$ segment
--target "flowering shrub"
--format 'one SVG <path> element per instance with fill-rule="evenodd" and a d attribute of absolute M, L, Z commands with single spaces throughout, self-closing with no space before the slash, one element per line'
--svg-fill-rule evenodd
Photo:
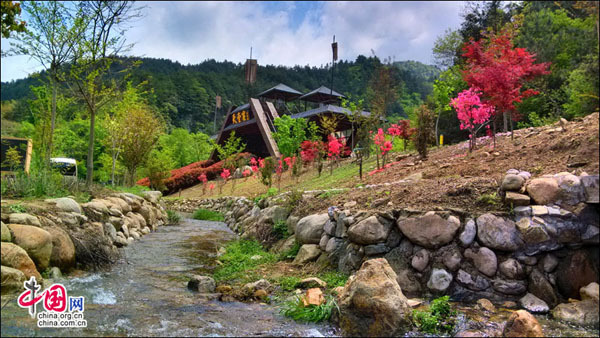
<path fill-rule="evenodd" d="M 203 194 L 205 194 L 207 179 L 206 175 L 207 174 L 203 173 L 202 174 L 198 176 L 198 180 L 202 183 Z"/>
<path fill-rule="evenodd" d="M 457 112 L 457 116 L 460 121 L 460 129 L 467 129 L 470 133 L 470 137 L 469 152 L 473 149 L 475 145 L 476 135 L 477 131 L 482 127 L 486 125 L 494 111 L 494 107 L 487 103 L 481 101 L 480 97 L 481 93 L 477 88 L 470 88 L 458 94 L 458 97 L 451 100 L 450 105 L 454 107 Z"/>
<path fill-rule="evenodd" d="M 209 159 L 205 161 L 199 161 L 180 168 L 171 170 L 170 177 L 165 180 L 164 182 L 166 189 L 166 194 L 171 194 L 180 190 L 197 184 L 201 182 L 199 178 L 203 173 L 208 181 L 213 180 L 219 177 L 219 175 L 222 171 L 223 167 L 223 160 L 215 163 Z M 143 178 L 137 182 L 138 185 L 149 186 L 150 183 L 148 178 Z M 237 159 L 242 158 L 249 158 L 253 155 L 249 153 L 241 153 L 235 156 Z"/>
<path fill-rule="evenodd" d="M 408 120 L 400 120 L 398 124 L 396 125 L 397 133 L 391 135 L 396 136 L 398 136 L 403 139 L 404 149 L 405 152 L 407 144 L 416 131 L 416 128 L 411 128 L 410 125 L 410 121 Z"/>

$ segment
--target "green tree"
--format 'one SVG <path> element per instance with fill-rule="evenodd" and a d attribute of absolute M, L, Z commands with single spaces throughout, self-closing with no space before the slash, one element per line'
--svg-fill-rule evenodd
<path fill-rule="evenodd" d="M 56 120 L 58 87 L 63 80 L 62 67 L 73 58 L 76 46 L 80 43 L 87 25 L 87 21 L 79 8 L 75 14 L 65 3 L 57 1 L 44 2 L 32 1 L 24 1 L 23 7 L 30 17 L 28 26 L 24 34 L 18 35 L 18 43 L 14 44 L 13 53 L 29 55 L 47 70 L 48 78 L 52 92 L 50 118 L 50 124 L 46 141 L 45 160 L 49 166 L 53 146 L 53 137 Z"/>
<path fill-rule="evenodd" d="M 26 25 L 24 21 L 20 21 L 18 17 L 21 13 L 20 3 L 12 1 L 1 1 L 0 9 L 1 19 L 1 33 L 3 38 L 10 38 L 11 32 L 18 32 L 16 33 L 24 32 L 26 28 Z"/>
<path fill-rule="evenodd" d="M 435 124 L 435 131 L 436 145 L 439 145 L 439 129 L 440 120 L 452 120 L 454 126 L 458 125 L 458 123 L 454 123 L 455 115 L 450 105 L 450 100 L 456 96 L 458 92 L 464 90 L 467 86 L 465 82 L 462 78 L 461 71 L 459 66 L 454 66 L 441 73 L 439 78 L 433 83 L 433 91 L 431 97 L 435 111 L 437 112 L 437 116 Z"/>
<path fill-rule="evenodd" d="M 437 37 L 436 41 L 434 42 L 433 55 L 436 65 L 443 69 L 447 69 L 458 63 L 461 54 L 461 50 L 463 43 L 463 39 L 458 30 L 446 29 L 443 35 Z"/>
<path fill-rule="evenodd" d="M 274 121 L 277 131 L 272 133 L 281 154 L 285 157 L 290 157 L 298 154 L 301 143 L 307 139 L 308 121 L 303 118 L 292 119 L 288 114 L 275 119 Z"/>
<path fill-rule="evenodd" d="M 150 153 L 146 161 L 144 168 L 144 175 L 148 177 L 150 182 L 150 188 L 156 190 L 164 191 L 166 188 L 164 182 L 164 180 L 170 177 L 170 170 L 173 166 L 171 158 L 169 154 L 165 152 L 158 151 L 157 149 L 153 149 Z"/>
<path fill-rule="evenodd" d="M 229 159 L 232 155 L 237 154 L 241 152 L 246 148 L 246 144 L 241 142 L 241 138 L 235 136 L 235 131 L 232 131 L 223 146 L 216 144 L 215 147 L 218 153 L 219 160 L 224 160 Z"/>
<path fill-rule="evenodd" d="M 135 182 L 137 168 L 146 161 L 148 155 L 158 140 L 164 128 L 163 123 L 156 115 L 149 106 L 129 110 L 128 114 L 124 115 L 123 124 L 125 127 L 121 156 L 124 164 L 127 169 L 129 176 L 128 184 L 132 186 Z"/>
<path fill-rule="evenodd" d="M 130 48 L 132 45 L 125 45 L 124 33 L 126 23 L 140 16 L 140 9 L 134 7 L 133 3 L 128 1 L 91 1 L 81 3 L 80 7 L 84 17 L 90 18 L 82 42 L 76 46 L 74 62 L 70 66 L 70 78 L 74 92 L 82 101 L 85 105 L 89 115 L 90 127 L 88 151 L 86 167 L 87 167 L 86 182 L 88 186 L 92 183 L 93 177 L 94 144 L 95 140 L 95 119 L 99 109 L 106 104 L 114 97 L 117 88 L 114 77 L 110 82 L 105 78 L 115 61 L 118 54 Z M 131 169 L 135 169 L 139 163 L 135 161 L 130 163 L 135 163 Z"/>

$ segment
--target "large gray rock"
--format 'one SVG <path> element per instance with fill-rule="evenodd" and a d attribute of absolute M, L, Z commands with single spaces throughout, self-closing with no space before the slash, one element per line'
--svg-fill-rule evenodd
<path fill-rule="evenodd" d="M 316 260 L 321 253 L 319 245 L 313 244 L 303 244 L 300 248 L 293 262 L 295 264 L 304 264 Z"/>
<path fill-rule="evenodd" d="M 259 223 L 263 223 L 274 224 L 278 222 L 285 222 L 290 212 L 286 208 L 276 205 L 269 207 L 261 210 L 261 213 L 258 220 Z"/>
<path fill-rule="evenodd" d="M 383 254 L 389 251 L 391 249 L 383 243 L 377 243 L 379 244 L 374 244 L 365 246 L 364 248 L 364 252 L 366 256 L 371 256 L 376 255 Z"/>
<path fill-rule="evenodd" d="M 490 277 L 494 276 L 496 272 L 497 268 L 497 259 L 495 253 L 491 250 L 485 247 L 481 247 L 477 252 L 476 249 L 468 249 L 464 251 L 464 256 L 472 260 L 476 268 L 481 272 Z"/>
<path fill-rule="evenodd" d="M 511 205 L 514 207 L 522 206 L 526 206 L 530 204 L 530 197 L 524 194 L 521 194 L 509 191 L 510 192 L 506 192 L 505 198 L 505 202 L 507 205 Z"/>
<path fill-rule="evenodd" d="M 530 293 L 543 300 L 551 307 L 557 306 L 558 302 L 558 298 L 551 284 L 540 271 L 535 267 L 529 275 L 528 282 L 528 289 Z"/>
<path fill-rule="evenodd" d="M 549 240 L 550 237 L 546 230 L 544 226 L 545 222 L 542 218 L 538 217 L 533 217 L 533 219 L 527 218 L 529 217 L 524 217 L 519 220 L 516 225 L 524 241 L 528 244 L 538 244 Z"/>
<path fill-rule="evenodd" d="M 549 306 L 542 300 L 538 298 L 534 295 L 530 293 L 528 293 L 519 300 L 519 305 L 530 312 L 537 313 L 547 313 L 549 310 Z"/>
<path fill-rule="evenodd" d="M 6 266 L 17 269 L 24 273 L 25 277 L 28 279 L 33 275 L 38 281 L 41 280 L 41 276 L 37 270 L 35 264 L 28 255 L 26 251 L 20 247 L 12 243 L 5 242 L 1 242 L 1 265 Z"/>
<path fill-rule="evenodd" d="M 11 234 L 9 229 L 8 228 L 4 223 L 5 222 L 0 222 L 1 224 L 1 241 L 4 242 L 11 242 L 12 240 Z"/>
<path fill-rule="evenodd" d="M 545 255 L 543 259 L 542 260 L 542 267 L 544 271 L 544 272 L 549 273 L 555 270 L 555 269 L 558 265 L 559 262 L 555 255 L 548 253 L 550 254 Z"/>
<path fill-rule="evenodd" d="M 145 191 L 141 193 L 142 197 L 146 199 L 148 201 L 156 205 L 157 204 L 159 203 L 161 196 L 162 198 L 162 193 L 159 191 Z"/>
<path fill-rule="evenodd" d="M 108 208 L 105 204 L 98 200 L 94 200 L 90 202 L 81 205 L 85 214 L 90 220 L 98 222 L 103 222 L 107 221 L 110 214 L 110 212 Z"/>
<path fill-rule="evenodd" d="M 590 299 L 598 301 L 599 299 L 599 289 L 600 287 L 598 283 L 593 282 L 584 287 L 583 286 L 580 290 L 581 299 L 583 300 Z"/>
<path fill-rule="evenodd" d="M 310 215 L 303 218 L 299 220 L 296 229 L 296 237 L 298 242 L 302 244 L 317 244 L 319 243 L 324 230 L 323 229 L 325 223 L 330 219 L 327 213 L 321 214 Z"/>
<path fill-rule="evenodd" d="M 494 249 L 505 251 L 514 251 L 520 248 L 524 244 L 516 228 L 515 223 L 511 220 L 500 217 L 498 217 L 488 213 L 482 215 L 477 218 L 477 236 L 480 242 L 485 246 Z"/>
<path fill-rule="evenodd" d="M 449 216 L 447 220 L 444 219 L 437 214 L 427 213 L 425 216 L 402 219 L 398 219 L 397 224 L 402 233 L 414 243 L 427 248 L 437 248 L 451 242 L 454 236 L 460 227 L 460 223 L 459 219 L 453 216 Z"/>
<path fill-rule="evenodd" d="M 512 314 L 507 321 L 503 330 L 502 337 L 544 337 L 542 327 L 539 323 L 535 317 L 528 312 L 524 310 L 517 310 Z"/>
<path fill-rule="evenodd" d="M 552 310 L 552 314 L 553 318 L 577 325 L 586 326 L 593 326 L 597 327 L 599 323 L 599 302 L 595 300 L 589 299 L 586 300 L 575 302 L 560 304 Z"/>
<path fill-rule="evenodd" d="M 464 228 L 459 237 L 460 242 L 464 246 L 469 246 L 474 240 L 477 233 L 476 225 L 474 220 L 470 219 L 466 222 L 466 223 Z"/>
<path fill-rule="evenodd" d="M 416 269 L 417 271 L 422 272 L 427 266 L 429 262 L 429 252 L 425 249 L 421 249 L 414 255 L 411 261 L 411 263 L 412 267 Z"/>
<path fill-rule="evenodd" d="M 523 268 L 521 264 L 516 260 L 512 258 L 510 258 L 499 264 L 499 269 L 502 274 L 510 279 L 522 279 L 526 276 Z"/>
<path fill-rule="evenodd" d="M 83 211 L 80 205 L 74 200 L 70 198 L 66 197 L 61 197 L 63 198 L 50 199 L 44 200 L 47 202 L 54 203 L 57 208 L 65 212 L 74 212 L 80 214 L 82 214 Z"/>
<path fill-rule="evenodd" d="M 59 227 L 48 227 L 44 229 L 52 236 L 52 252 L 50 260 L 50 265 L 59 268 L 63 271 L 68 271 L 75 266 L 76 260 L 76 252 L 75 247 L 68 233 Z"/>
<path fill-rule="evenodd" d="M 450 273 L 443 269 L 434 268 L 427 283 L 427 287 L 431 290 L 441 292 L 446 290 L 450 285 L 452 281 L 453 277 Z"/>
<path fill-rule="evenodd" d="M 494 290 L 507 295 L 521 295 L 525 293 L 527 289 L 525 282 L 521 281 L 510 281 L 497 279 L 492 282 L 492 286 Z"/>
<path fill-rule="evenodd" d="M 556 175 L 555 176 L 560 190 L 559 195 L 561 205 L 575 205 L 581 202 L 586 200 L 583 186 L 579 177 L 567 172 L 563 172 Z"/>
<path fill-rule="evenodd" d="M 295 244 L 296 240 L 296 236 L 292 235 L 287 238 L 288 239 L 283 239 L 279 241 L 274 245 L 272 249 L 274 253 L 281 253 L 288 252 Z"/>
<path fill-rule="evenodd" d="M 536 204 L 541 205 L 551 204 L 555 202 L 560 198 L 559 193 L 560 193 L 560 189 L 557 182 L 554 178 L 548 177 L 539 178 L 533 179 L 527 184 L 527 193 L 533 200 Z"/>
<path fill-rule="evenodd" d="M 599 204 L 599 175 L 588 175 L 586 176 L 581 176 L 580 179 L 583 186 L 586 200 L 587 203 L 592 203 Z"/>
<path fill-rule="evenodd" d="M 35 216 L 25 213 L 11 213 L 13 214 L 9 214 L 9 218 L 8 223 L 14 224 L 18 224 L 31 225 L 39 227 L 41 226 L 39 219 Z"/>
<path fill-rule="evenodd" d="M 45 270 L 49 265 L 53 247 L 52 242 L 52 236 L 47 231 L 35 226 L 18 224 L 7 224 L 12 233 L 13 237 L 13 242 L 25 250 L 36 265 L 37 269 L 41 271 Z"/>
<path fill-rule="evenodd" d="M 479 291 L 487 289 L 490 285 L 488 280 L 480 276 L 474 275 L 476 276 L 470 274 L 464 270 L 460 269 L 456 275 L 456 279 L 459 283 L 463 285 L 469 289 L 475 291 Z"/>
<path fill-rule="evenodd" d="M 197 275 L 193 275 L 188 282 L 187 287 L 193 291 L 197 291 L 201 293 L 212 293 L 215 291 L 216 285 L 215 281 L 212 277 L 206 276 Z"/>
<path fill-rule="evenodd" d="M 377 216 L 371 216 L 351 226 L 348 230 L 348 237 L 352 242 L 365 245 L 372 244 L 385 241 L 391 229 L 391 224 L 388 222 L 381 222 Z"/>
<path fill-rule="evenodd" d="M 26 280 L 26 278 L 22 271 L 20 270 L 2 265 L 1 268 L 1 287 L 2 293 L 14 291 L 19 291 L 23 290 L 23 284 Z"/>
<path fill-rule="evenodd" d="M 384 258 L 379 258 L 365 261 L 358 272 L 350 277 L 339 297 L 340 318 L 339 323 L 343 334 L 349 336 L 391 336 L 402 335 L 411 328 L 411 308 L 408 304 L 406 298 L 396 280 L 396 274 Z"/>
<path fill-rule="evenodd" d="M 288 229 L 288 233 L 293 234 L 295 234 L 297 225 L 299 220 L 299 217 L 291 215 L 288 218 L 286 221 L 287 229 Z"/>
<path fill-rule="evenodd" d="M 501 189 L 505 191 L 519 191 L 523 185 L 525 181 L 525 179 L 517 174 L 507 174 L 504 178 L 501 184 Z"/>

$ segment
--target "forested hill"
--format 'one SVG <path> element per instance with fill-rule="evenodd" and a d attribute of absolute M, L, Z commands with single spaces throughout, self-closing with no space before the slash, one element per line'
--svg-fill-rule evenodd
<path fill-rule="evenodd" d="M 230 105 L 237 105 L 245 102 L 249 93 L 254 95 L 281 82 L 302 92 L 307 92 L 323 85 L 329 87 L 331 82 L 331 69 L 325 66 L 317 67 L 301 66 L 289 67 L 268 65 L 259 67 L 257 73 L 257 81 L 250 89 L 244 82 L 244 64 L 225 61 L 208 60 L 196 65 L 185 65 L 166 59 L 144 58 L 134 58 L 141 61 L 141 65 L 132 71 L 132 80 L 134 85 L 147 80 L 149 89 L 153 90 L 154 94 L 151 101 L 171 124 L 194 131 L 198 130 L 211 131 L 215 96 L 222 95 L 224 110 Z M 394 115 L 405 116 L 401 103 L 425 98 L 432 90 L 432 83 L 441 71 L 437 67 L 423 64 L 415 61 L 402 61 L 393 63 L 394 74 L 399 93 L 397 102 L 390 107 L 389 111 Z M 341 61 L 336 64 L 334 74 L 334 89 L 354 99 L 366 98 L 367 88 L 374 72 L 381 63 L 377 57 L 366 57 L 361 55 L 354 61 Z M 2 84 L 1 100 L 18 100 L 33 96 L 29 86 L 41 84 L 37 78 L 30 77 Z"/>

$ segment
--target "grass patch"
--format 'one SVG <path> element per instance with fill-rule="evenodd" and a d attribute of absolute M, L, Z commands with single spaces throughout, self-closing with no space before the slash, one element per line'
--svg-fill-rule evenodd
<path fill-rule="evenodd" d="M 270 188 L 269 188 L 267 192 L 262 194 L 258 196 L 253 199 L 254 202 L 257 206 L 260 202 L 260 201 L 266 198 L 274 196 L 278 193 L 278 190 L 276 188 L 272 187 Z"/>
<path fill-rule="evenodd" d="M 11 213 L 26 213 L 27 211 L 26 207 L 19 203 L 18 204 L 14 204 L 9 206 L 8 208 Z"/>
<path fill-rule="evenodd" d="M 297 321 L 308 322 L 320 322 L 331 319 L 330 318 L 334 309 L 340 310 L 336 302 L 332 296 L 327 296 L 325 302 L 319 306 L 311 305 L 304 307 L 301 297 L 296 296 L 294 300 L 284 303 L 280 313 Z"/>
<path fill-rule="evenodd" d="M 277 260 L 276 255 L 266 252 L 258 242 L 254 240 L 247 240 L 241 239 L 229 243 L 226 247 L 226 253 L 219 258 L 219 262 L 224 263 L 216 269 L 212 277 L 218 281 L 247 280 L 249 276 L 247 272 L 261 264 L 274 262 Z M 259 256 L 261 258 L 255 259 Z"/>
<path fill-rule="evenodd" d="M 335 271 L 328 271 L 321 273 L 318 277 L 322 280 L 327 283 L 327 288 L 332 289 L 336 287 L 343 286 L 345 285 L 349 277 L 348 275 L 338 271 L 333 270 Z"/>
<path fill-rule="evenodd" d="M 482 194 L 482 195 L 478 197 L 477 202 L 478 204 L 491 205 L 497 205 L 501 203 L 501 199 L 500 198 L 495 191 L 494 193 Z"/>
<path fill-rule="evenodd" d="M 302 280 L 299 277 L 295 276 L 286 276 L 274 281 L 285 291 L 293 291 L 296 289 L 296 285 Z"/>
<path fill-rule="evenodd" d="M 413 322 L 421 332 L 433 334 L 450 334 L 454 328 L 456 321 L 456 311 L 454 311 L 448 301 L 450 296 L 443 296 L 432 301 L 430 307 L 425 311 L 412 310 Z"/>
<path fill-rule="evenodd" d="M 327 199 L 331 197 L 342 193 L 343 192 L 345 191 L 341 190 L 330 190 L 328 191 L 327 191 L 320 193 L 317 197 L 321 199 Z"/>
<path fill-rule="evenodd" d="M 109 185 L 105 187 L 107 188 L 116 191 L 126 193 L 131 193 L 136 195 L 141 196 L 142 192 L 147 191 L 151 191 L 151 189 L 145 186 L 138 185 L 130 186 L 132 187 L 122 186 L 115 186 Z"/>
<path fill-rule="evenodd" d="M 180 222 L 181 218 L 181 216 L 176 212 L 171 210 L 167 210 L 168 224 L 177 224 Z"/>
<path fill-rule="evenodd" d="M 205 209 L 197 209 L 194 213 L 192 217 L 193 218 L 198 220 L 217 221 L 224 221 L 224 215 L 219 212 L 211 210 Z"/>

